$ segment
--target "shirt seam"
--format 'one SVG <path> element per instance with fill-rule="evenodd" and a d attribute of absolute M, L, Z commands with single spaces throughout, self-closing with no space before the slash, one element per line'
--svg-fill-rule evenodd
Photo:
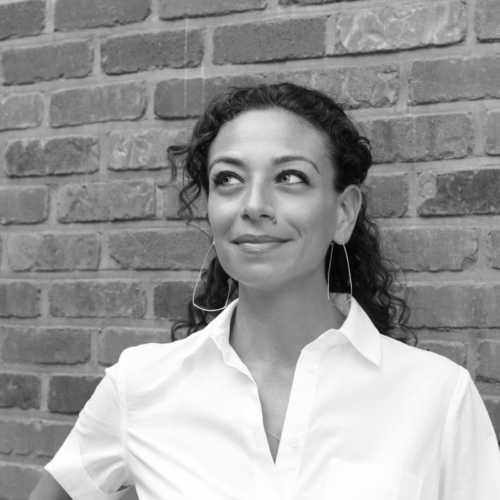
<path fill-rule="evenodd" d="M 455 389 L 448 408 L 445 420 L 444 430 L 446 431 L 447 430 L 451 427 L 451 423 L 449 423 L 450 415 L 452 408 L 453 407 L 459 391 L 459 389 L 462 384 L 463 379 L 465 375 L 466 371 L 463 367 L 459 367 L 460 369 L 460 375 L 457 382 Z"/>
<path fill-rule="evenodd" d="M 130 352 L 127 350 L 122 353 L 120 362 L 119 383 L 118 392 L 120 396 L 120 402 L 122 406 L 122 411 L 120 411 L 120 436 L 122 447 L 123 460 L 129 477 L 131 473 L 130 463 L 127 442 L 128 442 L 127 435 L 128 413 L 126 390 L 126 379 L 125 381 L 126 368 L 128 365 Z"/>

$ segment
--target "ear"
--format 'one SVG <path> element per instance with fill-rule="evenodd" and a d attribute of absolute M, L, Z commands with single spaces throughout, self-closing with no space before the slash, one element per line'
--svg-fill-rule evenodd
<path fill-rule="evenodd" d="M 337 222 L 333 240 L 339 244 L 344 244 L 348 242 L 352 234 L 362 203 L 362 194 L 358 185 L 350 185 L 338 196 L 337 215 Z"/>

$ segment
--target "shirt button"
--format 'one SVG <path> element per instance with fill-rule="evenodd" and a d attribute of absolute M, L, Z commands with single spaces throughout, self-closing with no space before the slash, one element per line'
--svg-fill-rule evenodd
<path fill-rule="evenodd" d="M 307 373 L 312 374 L 314 371 L 314 366 L 309 364 L 306 364 L 304 368 Z"/>
<path fill-rule="evenodd" d="M 289 442 L 289 446 L 292 448 L 296 448 L 298 445 L 298 439 L 296 438 L 291 438 Z"/>

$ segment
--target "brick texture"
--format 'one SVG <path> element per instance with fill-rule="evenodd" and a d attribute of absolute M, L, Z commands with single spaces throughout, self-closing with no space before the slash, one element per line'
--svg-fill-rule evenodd
<path fill-rule="evenodd" d="M 320 57 L 325 54 L 325 18 L 312 18 L 310 19 L 294 19 L 274 22 L 252 23 L 220 27 L 215 30 L 213 42 L 214 46 L 214 52 L 213 63 L 218 64 L 236 64 L 283 60 L 288 59 L 299 59 L 315 57 Z"/>
<path fill-rule="evenodd" d="M 10 408 L 15 407 L 25 409 L 39 408 L 40 402 L 40 395 L 41 385 L 40 380 L 37 376 L 28 374 L 6 373 L 0 373 L 0 408 Z"/>
<path fill-rule="evenodd" d="M 19 281 L 13 281 L 9 282 L 0 282 L 0 317 L 6 318 L 10 317 L 19 318 L 34 318 L 40 316 L 40 289 L 39 285 L 31 282 Z"/>
<path fill-rule="evenodd" d="M 59 31 L 64 31 L 89 28 L 93 28 L 101 26 L 110 26 L 126 24 L 142 21 L 148 17 L 150 13 L 150 0 L 106 0 L 105 2 L 97 0 L 56 0 L 55 7 L 55 29 Z"/>
<path fill-rule="evenodd" d="M 500 342 L 496 341 L 480 341 L 477 348 L 478 362 L 476 373 L 476 378 L 481 381 L 492 383 L 500 383 L 500 364 L 498 360 L 500 356 Z"/>
<path fill-rule="evenodd" d="M 92 69 L 92 45 L 85 42 L 75 42 L 20 49 L 12 49 L 4 51 L 2 59 L 2 64 L 5 84 L 27 84 L 64 78 L 80 78 L 89 75 Z"/>
<path fill-rule="evenodd" d="M 491 42 L 500 40 L 500 13 L 498 8 L 498 4 L 496 0 L 478 0 L 475 13 L 475 27 L 477 39 L 482 42 Z"/>
<path fill-rule="evenodd" d="M 187 317 L 187 305 L 192 299 L 194 283 L 178 282 L 166 282 L 158 285 L 154 288 L 154 311 L 155 317 L 160 318 L 178 319 Z"/>
<path fill-rule="evenodd" d="M 21 187 L 0 187 L 0 224 L 31 224 L 45 221 L 48 215 L 49 205 L 49 195 L 47 187 L 43 186 Z"/>
<path fill-rule="evenodd" d="M 160 82 L 156 87 L 154 99 L 154 107 L 155 115 L 161 118 L 197 117 L 201 112 L 203 99 L 203 79 L 197 78 L 195 79 L 183 80 L 177 79 Z"/>
<path fill-rule="evenodd" d="M 0 465 L 0 483 L 2 486 L 2 500 L 24 500 L 29 497 L 30 494 L 40 479 L 42 473 L 39 469 L 32 466 L 26 465 L 10 464 L 4 463 Z"/>
<path fill-rule="evenodd" d="M 424 173 L 419 176 L 418 199 L 418 213 L 423 216 L 450 215 L 475 214 L 500 214 L 500 171 L 498 167 L 476 170 L 467 170 L 454 172 L 434 173 Z"/>
<path fill-rule="evenodd" d="M 108 183 L 76 184 L 69 184 L 61 187 L 58 196 L 58 220 L 63 223 L 74 222 L 107 221 L 142 219 L 149 219 L 155 217 L 155 186 L 151 182 L 143 181 L 117 181 Z"/>
<path fill-rule="evenodd" d="M 29 1 L 12 2 L 0 4 L 0 40 L 4 40 L 9 38 L 22 37 L 39 34 L 43 30 L 45 22 L 45 2 L 40 0 L 27 0 Z"/>
<path fill-rule="evenodd" d="M 369 212 L 372 217 L 402 217 L 407 213 L 409 205 L 409 194 L 408 175 L 404 174 L 400 175 L 369 175 L 366 182 Z"/>
<path fill-rule="evenodd" d="M 380 8 L 349 10 L 332 17 L 335 35 L 335 42 L 331 50 L 331 54 L 350 54 L 402 50 L 420 47 L 446 45 L 457 43 L 464 40 L 466 32 L 465 15 L 464 5 L 459 1 L 397 5 L 392 5 Z"/>
<path fill-rule="evenodd" d="M 50 315 L 54 317 L 69 318 L 74 317 L 108 317 L 141 318 L 145 316 L 147 302 L 145 290 L 140 284 L 131 282 L 111 281 L 86 281 L 72 281 L 54 282 L 49 289 Z"/>
<path fill-rule="evenodd" d="M 464 367 L 466 366 L 467 347 L 464 343 L 458 342 L 430 341 L 423 341 L 419 343 L 419 348 L 444 356 L 458 364 Z"/>
<path fill-rule="evenodd" d="M 145 111 L 147 103 L 144 87 L 140 84 L 128 83 L 64 90 L 53 93 L 50 102 L 50 122 L 53 127 L 73 126 L 88 123 L 93 123 L 109 121 L 134 120 L 141 118 Z"/>
<path fill-rule="evenodd" d="M 137 35 L 113 38 L 106 41 L 101 48 L 102 58 L 102 70 L 108 74 L 118 74 L 149 70 L 157 68 L 174 68 L 195 67 L 200 65 L 203 55 L 202 30 L 179 30 L 145 35 Z"/>
<path fill-rule="evenodd" d="M 53 375 L 50 380 L 49 384 L 48 407 L 49 411 L 57 413 L 77 413 L 81 411 L 88 400 L 94 392 L 101 379 L 100 377 L 92 376 Z"/>
<path fill-rule="evenodd" d="M 36 127 L 41 124 L 43 109 L 43 99 L 40 93 L 34 94 L 13 94 L 3 98 L 0 95 L 0 131 L 15 129 L 24 129 Z"/>
<path fill-rule="evenodd" d="M 71 364 L 79 364 L 88 362 L 90 358 L 91 329 L 73 328 L 48 328 L 4 327 L 0 330 L 3 341 L 1 356 L 2 360 L 9 363 Z"/>
<path fill-rule="evenodd" d="M 500 230 L 494 230 L 489 234 L 488 243 L 488 251 L 489 263 L 492 268 L 500 269 Z"/>
<path fill-rule="evenodd" d="M 12 141 L 8 143 L 6 155 L 6 175 L 13 176 L 53 175 L 97 172 L 99 165 L 99 155 L 100 155 L 98 138 L 94 136 L 70 136 L 68 137 L 60 137 L 42 140 L 36 139 Z"/>
<path fill-rule="evenodd" d="M 486 122 L 486 143 L 485 150 L 486 154 L 491 155 L 500 155 L 500 111 L 492 111 L 487 113 Z"/>
<path fill-rule="evenodd" d="M 170 20 L 188 17 L 196 17 L 228 14 L 234 12 L 240 12 L 252 10 L 263 9 L 267 6 L 267 0 L 206 0 L 202 2 L 195 0 L 160 0 L 160 19 Z"/>

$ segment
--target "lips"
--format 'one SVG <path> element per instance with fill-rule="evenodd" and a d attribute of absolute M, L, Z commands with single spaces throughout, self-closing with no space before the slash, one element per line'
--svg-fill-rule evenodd
<path fill-rule="evenodd" d="M 249 243 L 250 244 L 277 243 L 283 242 L 287 240 L 281 238 L 275 237 L 268 235 L 256 235 L 246 234 L 238 237 L 231 241 L 234 243 L 239 244 Z"/>

